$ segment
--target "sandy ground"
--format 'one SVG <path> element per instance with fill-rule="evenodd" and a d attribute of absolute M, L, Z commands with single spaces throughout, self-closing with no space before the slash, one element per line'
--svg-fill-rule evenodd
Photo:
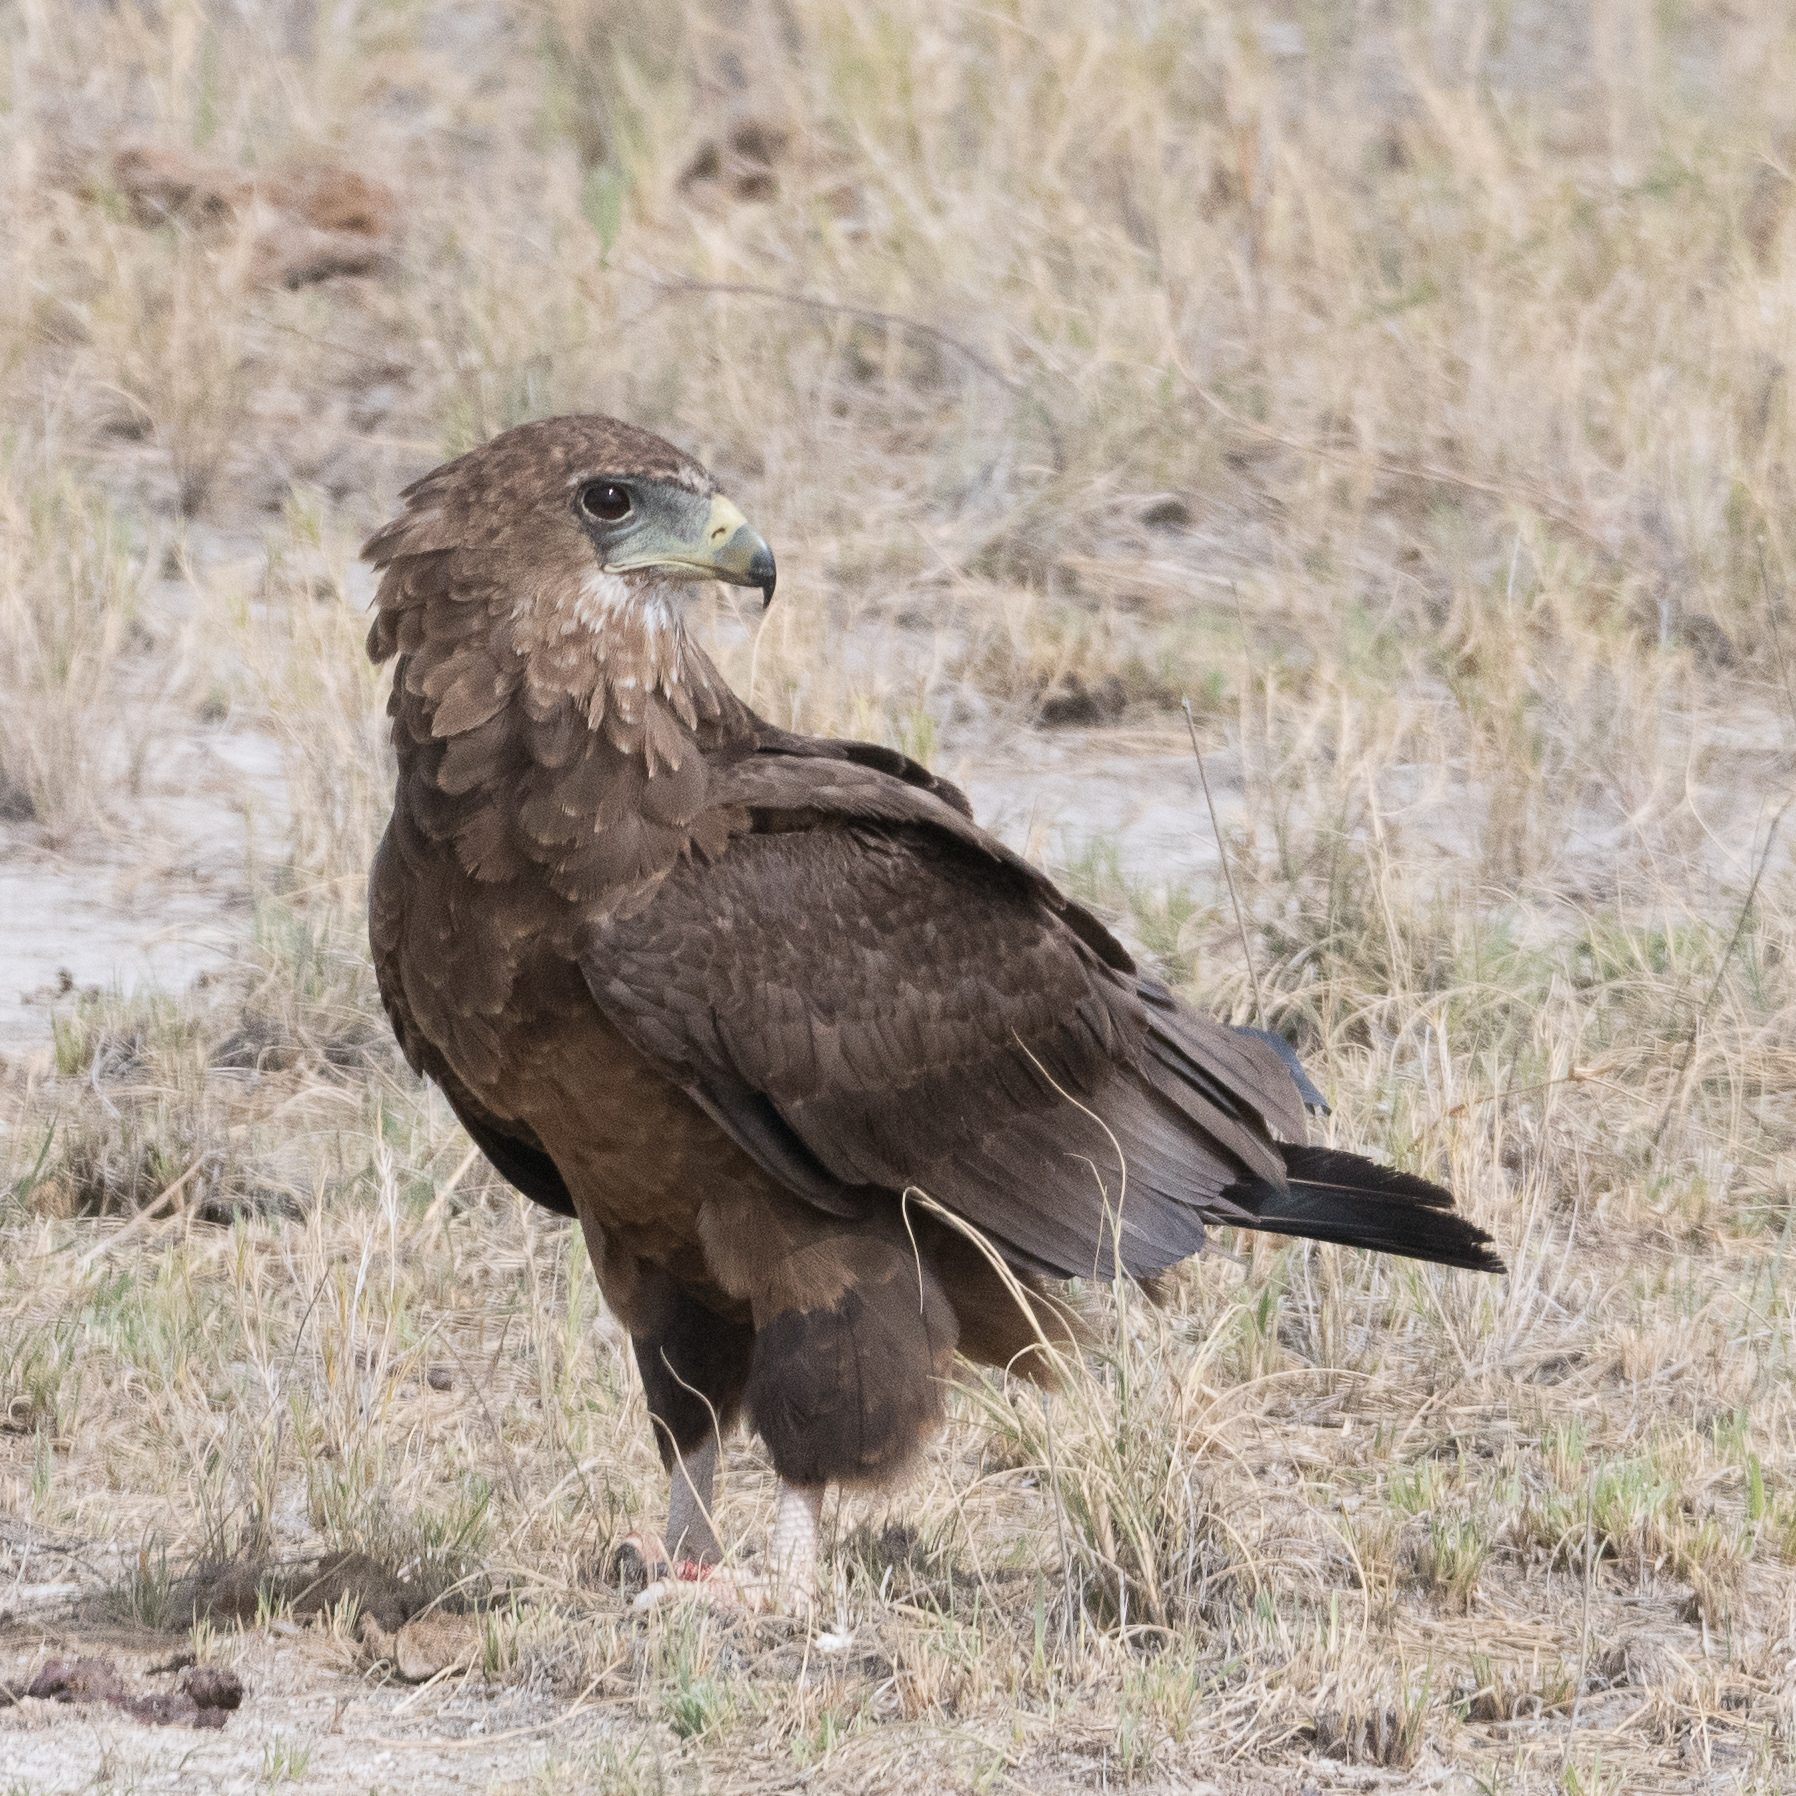
<path fill-rule="evenodd" d="M 141 622 L 164 652 L 149 656 L 131 703 L 150 724 L 126 756 L 103 824 L 53 847 L 31 822 L 0 822 L 0 1056 L 31 1052 L 49 1043 L 56 1003 L 92 986 L 128 991 L 145 986 L 173 995 L 230 963 L 252 928 L 254 891 L 284 859 L 290 809 L 280 743 L 238 707 L 213 722 L 194 722 L 191 707 L 170 705 L 163 683 L 177 677 L 178 656 L 166 651 L 182 633 L 206 632 L 209 620 L 194 615 L 193 586 L 166 577 L 147 585 Z M 202 578 L 256 565 L 260 550 L 253 538 L 195 528 L 186 547 Z M 121 735 L 132 736 L 132 719 L 122 719 Z M 207 661 L 215 644 L 198 644 Z"/>
<path fill-rule="evenodd" d="M 249 1690 L 243 1708 L 219 1731 L 144 1725 L 101 1704 L 73 1708 L 25 1697 L 0 1719 L 0 1771 L 17 1786 L 47 1795 L 109 1785 L 140 1790 L 231 1792 L 265 1788 L 285 1749 L 304 1753 L 303 1787 L 323 1792 L 487 1789 L 499 1778 L 523 1785 L 552 1765 L 627 1738 L 617 1716 L 591 1707 L 575 1713 L 565 1701 L 475 1685 L 467 1693 L 432 1690 L 421 1704 L 407 1686 L 372 1687 L 355 1674 L 321 1664 L 314 1642 L 298 1632 L 291 1640 L 247 1637 L 235 1663 Z M 175 1677 L 155 1670 L 171 1654 L 171 1638 L 88 1633 L 42 1639 L 54 1651 L 102 1652 L 144 1689 L 168 1688 Z M 24 1651 L 0 1647 L 8 1671 L 24 1668 L 36 1657 L 37 1641 Z"/>

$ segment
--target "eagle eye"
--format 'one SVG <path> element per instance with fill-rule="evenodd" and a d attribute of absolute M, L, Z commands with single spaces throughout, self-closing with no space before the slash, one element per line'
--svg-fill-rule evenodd
<path fill-rule="evenodd" d="M 628 515 L 632 507 L 632 497 L 627 488 L 615 482 L 599 481 L 589 483 L 581 487 L 576 496 L 576 504 L 583 515 L 596 521 L 611 523 L 619 521 Z"/>

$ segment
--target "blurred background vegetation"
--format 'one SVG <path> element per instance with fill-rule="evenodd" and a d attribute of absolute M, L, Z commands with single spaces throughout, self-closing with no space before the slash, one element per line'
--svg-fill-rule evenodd
<path fill-rule="evenodd" d="M 1795 748 L 1796 21 L 1778 0 L 1000 0 L 985 6 L 849 0 L 5 2 L 0 77 L 0 925 L 6 1062 L 0 1108 L 0 1540 L 23 1587 L 76 1539 L 94 1569 L 71 1614 L 183 1629 L 259 1673 L 297 1611 L 267 1566 L 353 1550 L 416 1597 L 458 1590 L 481 1614 L 484 1698 L 529 1725 L 584 1690 L 594 1727 L 560 1756 L 482 1760 L 497 1787 L 732 1787 L 772 1763 L 825 1787 L 1077 1788 L 1124 1778 L 1276 1789 L 1365 1767 L 1454 1789 L 1785 1788 L 1790 1776 L 1796 1473 L 1784 1256 L 1796 1177 L 1796 894 L 1783 819 Z M 970 1378 L 947 1436 L 890 1512 L 843 1506 L 831 1561 L 838 1626 L 865 1650 L 794 1677 L 790 1639 L 687 1618 L 633 1619 L 603 1576 L 608 1544 L 656 1487 L 639 1397 L 576 1240 L 508 1195 L 391 1050 L 360 939 L 364 873 L 390 797 L 382 692 L 360 649 L 370 585 L 354 551 L 410 478 L 516 422 L 588 408 L 657 429 L 709 463 L 780 554 L 781 596 L 764 620 L 707 599 L 690 621 L 743 693 L 794 728 L 880 737 L 930 761 L 1212 1008 L 1246 1019 L 1253 986 L 1332 1096 L 1331 1137 L 1449 1179 L 1512 1263 L 1501 1283 L 1246 1238 L 1179 1275 L 1158 1311 L 1118 1293 L 1090 1382 L 1050 1415 Z M 382 1716 L 396 1707 L 347 1610 L 299 1608 L 309 1678 Z M 75 927 L 93 965 L 155 931 L 207 944 L 160 992 L 76 967 Z M 1235 931 L 1183 731 L 1191 700 L 1249 927 Z M 724 1531 L 757 1542 L 770 1486 L 753 1444 L 737 1443 Z M 252 1568 L 243 1612 L 205 1594 L 222 1565 Z M 349 1747 L 319 1739 L 310 1776 L 350 1776 Z"/>

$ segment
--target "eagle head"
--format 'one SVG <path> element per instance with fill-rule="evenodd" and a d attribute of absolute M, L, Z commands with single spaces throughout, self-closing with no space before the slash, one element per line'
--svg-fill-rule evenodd
<path fill-rule="evenodd" d="M 700 463 L 660 438 L 606 416 L 567 416 L 518 427 L 428 474 L 404 491 L 405 509 L 367 542 L 361 553 L 383 574 L 367 648 L 377 663 L 447 635 L 463 635 L 475 608 L 501 629 L 502 644 L 488 639 L 488 651 L 533 662 L 544 676 L 582 685 L 589 669 L 600 684 L 664 686 L 685 662 L 678 597 L 691 583 L 712 580 L 758 588 L 769 603 L 777 580 L 773 553 Z"/>
<path fill-rule="evenodd" d="M 593 550 L 600 574 L 621 578 L 646 574 L 659 583 L 712 580 L 760 588 L 764 605 L 772 602 L 777 572 L 770 548 L 701 466 L 655 438 L 630 430 L 628 435 L 677 460 L 669 473 L 616 457 L 596 458 L 567 483 L 571 488 L 571 511 Z"/>
<path fill-rule="evenodd" d="M 773 555 L 702 465 L 661 439 L 604 416 L 570 416 L 522 426 L 435 470 L 405 490 L 405 509 L 366 543 L 362 555 L 381 571 L 367 651 L 376 662 L 394 661 L 389 710 L 400 773 L 394 817 L 453 850 L 465 870 L 484 883 L 540 875 L 562 899 L 615 904 L 642 898 L 693 845 L 720 851 L 728 829 L 723 815 L 702 841 L 706 747 L 753 729 L 755 720 L 683 627 L 681 597 L 707 579 L 775 590 Z"/>

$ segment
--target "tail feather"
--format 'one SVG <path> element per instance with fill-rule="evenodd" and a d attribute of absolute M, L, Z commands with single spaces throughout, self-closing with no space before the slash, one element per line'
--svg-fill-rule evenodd
<path fill-rule="evenodd" d="M 1253 1214 L 1254 1225 L 1272 1232 L 1359 1247 L 1456 1267 L 1500 1273 L 1507 1269 L 1491 1246 L 1491 1236 L 1454 1211 L 1454 1196 L 1440 1185 L 1339 1150 L 1280 1143 L 1288 1181 L 1282 1189 L 1263 1181 L 1239 1184 L 1222 1192 L 1223 1200 Z"/>

